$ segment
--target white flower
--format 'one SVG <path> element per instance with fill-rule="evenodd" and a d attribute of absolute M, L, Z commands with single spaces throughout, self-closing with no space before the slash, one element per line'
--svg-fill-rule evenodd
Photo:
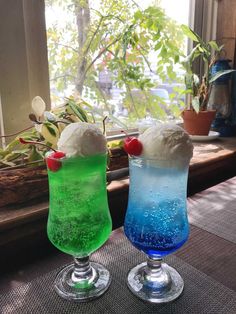
<path fill-rule="evenodd" d="M 35 96 L 37 97 L 34 97 L 31 103 L 31 106 L 33 110 L 37 117 L 41 117 L 43 114 L 46 108 L 46 105 L 44 101 L 40 96 Z"/>

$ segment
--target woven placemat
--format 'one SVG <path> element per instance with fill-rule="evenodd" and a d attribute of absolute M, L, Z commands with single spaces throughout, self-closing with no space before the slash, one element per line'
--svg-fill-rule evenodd
<path fill-rule="evenodd" d="M 236 244 L 236 177 L 235 177 L 224 182 L 188 198 L 188 212 L 189 222 L 194 225 L 223 238 Z"/>
<path fill-rule="evenodd" d="M 80 304 L 66 301 L 57 296 L 53 289 L 53 281 L 59 269 L 54 270 L 33 280 L 32 282 L 22 285 L 1 296 L 0 303 L 0 309 L 1 313 L 34 314 L 40 314 L 79 313 L 83 314 L 98 313 L 120 314 L 139 313 L 169 313 L 181 314 L 185 313 L 198 314 L 208 313 L 217 314 L 236 314 L 236 293 L 196 269 L 175 256 L 169 256 L 166 261 L 178 270 L 184 278 L 185 284 L 184 294 L 177 300 L 171 303 L 162 305 L 155 305 L 143 302 L 133 296 L 126 286 L 126 279 L 128 270 L 136 264 L 145 260 L 145 256 L 134 248 L 121 233 L 114 233 L 111 240 L 96 253 L 93 256 L 93 260 L 101 262 L 108 267 L 111 272 L 112 278 L 112 283 L 108 291 L 100 298 L 88 303 Z"/>
<path fill-rule="evenodd" d="M 232 242 L 224 239 L 214 234 L 199 228 L 195 226 L 191 225 L 190 237 L 183 247 L 175 253 L 175 255 L 186 262 L 222 284 L 232 290 L 236 292 L 236 278 L 235 274 L 236 256 L 236 245 Z"/>

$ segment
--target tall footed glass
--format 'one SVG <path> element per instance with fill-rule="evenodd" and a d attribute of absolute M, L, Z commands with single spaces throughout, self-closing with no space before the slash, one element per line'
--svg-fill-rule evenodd
<path fill-rule="evenodd" d="M 54 172 L 48 169 L 50 201 L 47 229 L 48 237 L 55 247 L 61 251 L 74 257 L 74 263 L 63 268 L 58 274 L 55 281 L 55 290 L 63 298 L 80 302 L 95 298 L 103 294 L 108 288 L 111 281 L 109 271 L 102 265 L 89 261 L 89 255 L 102 246 L 109 237 L 112 228 L 111 219 L 108 207 L 106 184 L 106 155 L 100 155 L 84 157 L 77 157 L 60 159 L 61 165 L 58 170 Z"/>
<path fill-rule="evenodd" d="M 189 233 L 189 226 L 187 217 L 186 202 L 187 179 L 188 173 L 188 165 L 178 167 L 168 161 L 160 160 L 149 160 L 136 157 L 129 157 L 130 181 L 129 198 L 127 211 L 125 219 L 124 230 L 126 235 L 133 245 L 147 255 L 147 261 L 135 267 L 129 272 L 127 281 L 129 289 L 137 296 L 143 300 L 155 303 L 163 303 L 171 301 L 175 299 L 182 293 L 184 285 L 183 279 L 175 269 L 162 262 L 162 258 L 171 253 L 177 250 L 187 241 Z"/>

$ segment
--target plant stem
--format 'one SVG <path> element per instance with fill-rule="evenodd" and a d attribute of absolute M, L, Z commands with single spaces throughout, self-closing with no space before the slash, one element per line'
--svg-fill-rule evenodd
<path fill-rule="evenodd" d="M 57 152 L 55 149 L 41 142 L 33 141 L 29 141 L 22 138 L 19 138 L 20 143 L 23 144 L 30 144 L 37 145 L 41 145 L 49 149 L 55 151 L 53 152 Z"/>
<path fill-rule="evenodd" d="M 105 121 L 107 118 L 107 116 L 105 116 L 105 118 L 103 120 L 103 135 L 105 135 L 106 131 Z"/>
<path fill-rule="evenodd" d="M 15 133 L 10 134 L 6 135 L 1 135 L 0 138 L 5 138 L 15 136 L 21 133 L 30 129 L 34 127 L 35 126 L 32 126 L 28 127 L 22 130 Z"/>

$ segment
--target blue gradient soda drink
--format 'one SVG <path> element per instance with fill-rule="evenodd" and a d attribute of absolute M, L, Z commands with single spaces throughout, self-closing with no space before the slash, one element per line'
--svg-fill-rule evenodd
<path fill-rule="evenodd" d="M 127 144 L 128 149 L 132 148 L 129 159 L 130 179 L 128 207 L 125 220 L 124 229 L 126 235 L 133 245 L 147 255 L 147 260 L 131 269 L 128 274 L 127 283 L 129 288 L 135 296 L 143 300 L 154 303 L 164 303 L 172 301 L 180 296 L 184 287 L 184 281 L 178 272 L 172 267 L 161 261 L 163 257 L 176 251 L 187 241 L 189 233 L 189 229 L 186 206 L 187 182 L 189 163 L 193 153 L 193 146 L 189 136 L 179 125 L 168 123 L 154 125 L 146 130 L 139 136 L 138 140 L 141 144 L 142 150 L 136 154 L 132 146 L 128 147 L 131 141 L 129 138 Z M 132 145 L 136 144 L 137 140 L 132 143 Z"/>
<path fill-rule="evenodd" d="M 186 187 L 187 183 L 188 167 L 177 168 L 164 161 L 150 160 L 132 157 L 129 164 L 130 172 L 130 181 L 129 200 L 125 223 L 125 233 L 128 238 L 136 248 L 146 253 L 149 257 L 160 258 L 175 251 L 183 245 L 188 238 L 189 230 L 186 207 Z"/>

